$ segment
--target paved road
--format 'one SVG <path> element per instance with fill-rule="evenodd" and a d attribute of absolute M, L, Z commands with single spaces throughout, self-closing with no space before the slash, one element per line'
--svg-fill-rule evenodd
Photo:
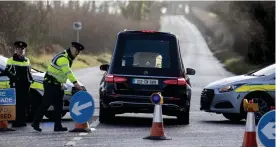
<path fill-rule="evenodd" d="M 10 132 L 0 133 L 0 147 L 8 147 L 47 146 L 51 147 L 70 146 L 86 147 L 107 146 L 129 147 L 140 146 L 181 146 L 190 147 L 205 146 L 234 147 L 242 145 L 245 123 L 243 122 L 236 124 L 231 123 L 221 115 L 207 113 L 199 111 L 200 98 L 200 94 L 204 86 L 215 80 L 231 76 L 233 75 L 225 71 L 221 64 L 213 57 L 201 35 L 194 25 L 190 23 L 182 16 L 165 16 L 162 21 L 161 31 L 172 32 L 176 34 L 180 38 L 181 50 L 185 67 L 193 67 L 196 71 L 196 75 L 191 76 L 192 88 L 193 88 L 191 106 L 190 125 L 177 125 L 174 117 L 170 117 L 164 116 L 165 131 L 173 140 L 161 141 L 157 141 L 143 140 L 142 138 L 149 135 L 152 122 L 152 115 L 140 114 L 130 114 L 118 115 L 113 124 L 98 124 L 98 86 L 102 73 L 98 67 L 80 70 L 76 73 L 80 80 L 88 89 L 95 99 L 96 105 L 95 115 L 90 122 L 90 126 L 95 130 L 88 134 L 70 133 L 56 133 L 52 132 L 53 122 L 44 122 L 42 126 L 44 130 L 40 133 L 33 131 L 29 125 L 27 128 L 17 130 L 16 132 Z M 74 128 L 74 122 L 70 121 L 70 116 L 67 115 L 64 121 L 64 125 L 70 128 Z"/>

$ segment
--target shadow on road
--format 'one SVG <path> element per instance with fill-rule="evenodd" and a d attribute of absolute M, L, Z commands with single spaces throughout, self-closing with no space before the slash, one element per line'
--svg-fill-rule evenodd
<path fill-rule="evenodd" d="M 103 125 L 115 126 L 122 127 L 151 127 L 152 125 L 153 119 L 151 118 L 140 117 L 136 117 L 116 116 L 113 120 L 108 123 L 104 123 Z M 164 126 L 171 126 L 175 127 L 179 126 L 178 122 L 176 118 L 163 118 L 163 122 Z"/>
<path fill-rule="evenodd" d="M 244 125 L 245 127 L 246 121 L 237 121 L 237 122 L 226 120 L 221 120 L 219 121 L 201 121 L 201 122 L 209 124 L 219 124 L 234 125 Z"/>

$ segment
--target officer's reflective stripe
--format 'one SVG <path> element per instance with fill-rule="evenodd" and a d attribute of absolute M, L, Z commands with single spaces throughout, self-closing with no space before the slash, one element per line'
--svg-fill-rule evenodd
<path fill-rule="evenodd" d="M 26 62 L 21 62 L 15 61 L 11 58 L 9 59 L 8 60 L 7 65 L 11 65 L 24 66 L 29 66 L 30 64 L 29 60 L 25 61 Z"/>
<path fill-rule="evenodd" d="M 60 66 L 61 68 L 69 66 L 68 64 L 64 64 Z"/>
<path fill-rule="evenodd" d="M 51 62 L 51 66 L 52 66 L 57 69 L 60 70 L 62 69 L 58 66 L 52 63 Z"/>
<path fill-rule="evenodd" d="M 70 71 L 69 71 L 65 73 L 66 76 L 72 72 Z"/>
<path fill-rule="evenodd" d="M 12 64 L 6 64 L 8 65 L 12 65 L 25 67 L 30 66 L 24 63 L 22 64 L 14 63 Z"/>
<path fill-rule="evenodd" d="M 275 89 L 275 84 L 265 84 L 261 85 L 244 85 L 236 89 L 235 92 L 243 92 L 258 91 L 256 90 L 261 91 L 275 91 L 276 87 Z"/>
<path fill-rule="evenodd" d="M 64 56 L 65 55 L 65 51 L 63 52 L 62 52 L 59 54 L 58 54 L 53 58 L 52 63 L 55 63 L 58 58 Z"/>
<path fill-rule="evenodd" d="M 72 92 L 70 91 L 65 91 L 63 92 L 67 95 L 72 95 Z"/>
<path fill-rule="evenodd" d="M 65 57 L 65 51 L 59 54 L 54 57 L 51 63 L 51 65 L 57 69 L 61 70 L 61 67 L 60 67 L 56 65 L 56 61 L 61 57 Z"/>
<path fill-rule="evenodd" d="M 9 84 L 9 82 L 7 81 L 0 81 L 0 87 L 1 89 L 5 89 L 10 87 Z"/>
<path fill-rule="evenodd" d="M 10 74 L 14 75 L 15 77 L 16 73 L 15 66 L 11 65 L 9 65 L 10 67 L 8 70 Z M 10 71 L 13 70 L 15 72 Z"/>
<path fill-rule="evenodd" d="M 43 84 L 38 82 L 33 82 L 35 83 L 32 83 L 30 87 L 34 89 L 44 90 Z"/>

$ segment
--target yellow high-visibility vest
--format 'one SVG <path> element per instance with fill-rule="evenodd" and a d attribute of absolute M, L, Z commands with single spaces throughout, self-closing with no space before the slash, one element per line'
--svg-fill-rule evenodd
<path fill-rule="evenodd" d="M 69 79 L 73 84 L 77 82 L 76 78 L 71 69 L 72 64 L 72 60 L 68 55 L 67 50 L 64 50 L 64 51 L 56 55 L 52 60 L 50 64 L 47 69 L 47 73 L 55 78 L 56 78 L 57 81 L 61 83 L 66 83 L 67 79 Z"/>

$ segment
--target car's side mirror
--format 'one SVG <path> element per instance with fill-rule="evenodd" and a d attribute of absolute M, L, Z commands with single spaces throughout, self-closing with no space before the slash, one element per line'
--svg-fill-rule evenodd
<path fill-rule="evenodd" d="M 190 68 L 186 68 L 187 74 L 188 75 L 195 75 L 196 71 L 194 69 Z"/>
<path fill-rule="evenodd" d="M 107 64 L 103 64 L 100 66 L 100 70 L 103 71 L 107 71 L 109 67 L 109 65 Z"/>

